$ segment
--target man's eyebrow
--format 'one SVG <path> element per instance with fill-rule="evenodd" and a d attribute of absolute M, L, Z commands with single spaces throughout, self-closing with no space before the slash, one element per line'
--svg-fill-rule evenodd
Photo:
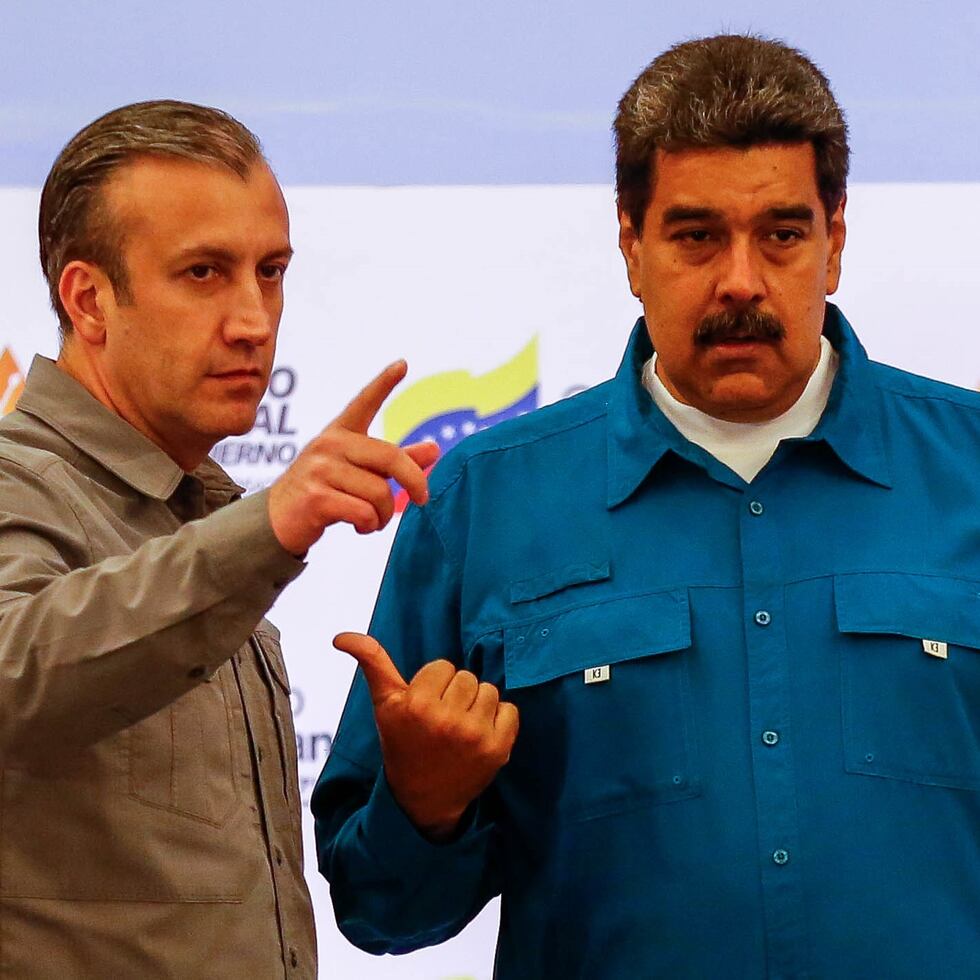
<path fill-rule="evenodd" d="M 665 209 L 662 220 L 664 226 L 689 221 L 715 221 L 722 220 L 723 216 L 721 211 L 707 207 L 699 206 L 675 205 Z M 796 220 L 812 222 L 816 219 L 814 211 L 808 204 L 794 204 L 769 208 L 762 213 L 762 217 L 771 220 Z"/>
<path fill-rule="evenodd" d="M 230 263 L 235 261 L 237 257 L 231 250 L 218 246 L 201 243 L 183 249 L 175 255 L 175 261 L 180 262 L 194 260 L 212 260 Z"/>
<path fill-rule="evenodd" d="M 236 253 L 221 246 L 202 244 L 182 249 L 175 257 L 176 262 L 188 261 L 197 259 L 212 260 L 231 264 L 238 260 L 240 256 Z M 294 253 L 293 249 L 289 244 L 281 248 L 274 249 L 262 257 L 264 262 L 272 259 L 291 259 Z"/>
<path fill-rule="evenodd" d="M 661 222 L 665 225 L 689 221 L 719 220 L 722 216 L 720 211 L 707 207 L 676 205 L 666 208 Z"/>
<path fill-rule="evenodd" d="M 807 221 L 812 223 L 815 219 L 815 215 L 814 210 L 809 206 L 802 203 L 797 205 L 792 205 L 775 207 L 768 209 L 765 213 L 765 217 L 775 221 L 784 220 L 794 220 Z"/>

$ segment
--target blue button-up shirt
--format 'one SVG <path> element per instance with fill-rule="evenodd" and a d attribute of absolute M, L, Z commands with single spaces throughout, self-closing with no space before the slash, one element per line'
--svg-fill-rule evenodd
<path fill-rule="evenodd" d="M 366 688 L 358 676 L 314 800 L 321 870 L 330 880 L 339 925 L 352 941 L 372 951 L 403 951 L 443 940 L 459 931 L 494 894 L 502 894 L 497 978 L 905 978 L 980 976 L 980 396 L 870 362 L 841 313 L 829 305 L 824 330 L 842 359 L 825 414 L 810 437 L 785 441 L 750 485 L 677 432 L 641 386 L 640 371 L 652 349 L 641 321 L 615 379 L 573 398 L 467 439 L 436 468 L 430 504 L 404 515 L 371 628 L 408 677 L 429 658 L 446 657 L 498 686 L 521 710 L 521 728 L 511 760 L 470 812 L 458 839 L 430 845 L 416 833 L 388 792 Z"/>

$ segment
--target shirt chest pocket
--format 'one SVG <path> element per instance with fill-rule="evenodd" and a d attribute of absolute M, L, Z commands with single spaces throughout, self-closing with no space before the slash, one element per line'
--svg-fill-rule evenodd
<path fill-rule="evenodd" d="M 234 772 L 231 722 L 229 706 L 234 696 L 234 682 L 231 667 L 225 664 L 210 678 L 155 714 L 126 730 L 130 795 L 139 802 L 221 827 L 238 805 L 238 790 Z"/>
<path fill-rule="evenodd" d="M 845 766 L 848 772 L 910 781 L 920 784 L 980 790 L 980 584 L 957 579 L 894 573 L 841 575 L 835 578 L 835 607 L 841 638 L 842 713 Z"/>
<path fill-rule="evenodd" d="M 642 806 L 676 801 L 700 794 L 696 736 L 691 710 L 688 670 L 691 642 L 690 613 L 686 589 L 603 599 L 520 621 L 503 631 L 506 695 L 521 711 L 521 730 L 507 776 L 520 782 L 522 792 L 544 811 L 575 819 L 587 819 Z M 536 604 L 531 596 L 517 600 L 530 613 Z"/>

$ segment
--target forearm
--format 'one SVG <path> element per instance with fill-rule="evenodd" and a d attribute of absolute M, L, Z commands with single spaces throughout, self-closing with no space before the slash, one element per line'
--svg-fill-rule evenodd
<path fill-rule="evenodd" d="M 243 643 L 284 585 L 303 567 L 279 547 L 264 515 L 262 498 L 250 498 L 165 536 L 152 539 L 131 553 L 51 577 L 36 593 L 8 599 L 0 608 L 0 755 L 14 759 L 38 752 L 38 742 L 77 745 L 92 743 L 162 708 L 208 676 Z"/>
<path fill-rule="evenodd" d="M 494 828 L 474 805 L 453 837 L 437 844 L 423 837 L 393 799 L 382 773 L 374 778 L 334 755 L 314 796 L 320 870 L 329 881 L 338 928 L 356 946 L 373 953 L 399 953 L 437 944 L 457 934 L 500 889 L 493 879 L 491 853 L 494 843 Z"/>
<path fill-rule="evenodd" d="M 462 824 L 448 840 L 437 843 L 427 839 L 395 801 L 384 775 L 375 713 L 363 670 L 357 673 L 333 746 L 310 805 L 315 818 L 319 868 L 329 882 L 338 925 L 351 942 L 371 952 L 400 952 L 438 943 L 459 932 L 499 890 L 496 825 L 486 806 L 486 794 L 465 814 Z M 370 631 L 388 653 L 403 678 L 412 676 L 437 657 L 462 667 L 463 654 L 459 644 L 459 564 L 448 555 L 427 514 L 430 505 L 424 510 L 412 508 L 405 514 L 395 540 Z M 425 754 L 427 765 L 439 766 L 434 754 Z"/>

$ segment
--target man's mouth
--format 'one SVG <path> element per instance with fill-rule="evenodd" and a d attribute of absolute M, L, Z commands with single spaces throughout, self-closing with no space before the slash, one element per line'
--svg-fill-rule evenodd
<path fill-rule="evenodd" d="M 212 372 L 210 376 L 212 377 L 230 380 L 244 379 L 253 377 L 257 378 L 261 378 L 261 371 L 257 368 L 246 368 L 244 369 L 236 369 L 220 372 Z"/>
<path fill-rule="evenodd" d="M 702 345 L 701 349 L 724 353 L 737 354 L 741 353 L 746 354 L 761 348 L 773 346 L 779 342 L 773 339 L 751 338 L 728 338 L 712 342 L 706 345 Z"/>

